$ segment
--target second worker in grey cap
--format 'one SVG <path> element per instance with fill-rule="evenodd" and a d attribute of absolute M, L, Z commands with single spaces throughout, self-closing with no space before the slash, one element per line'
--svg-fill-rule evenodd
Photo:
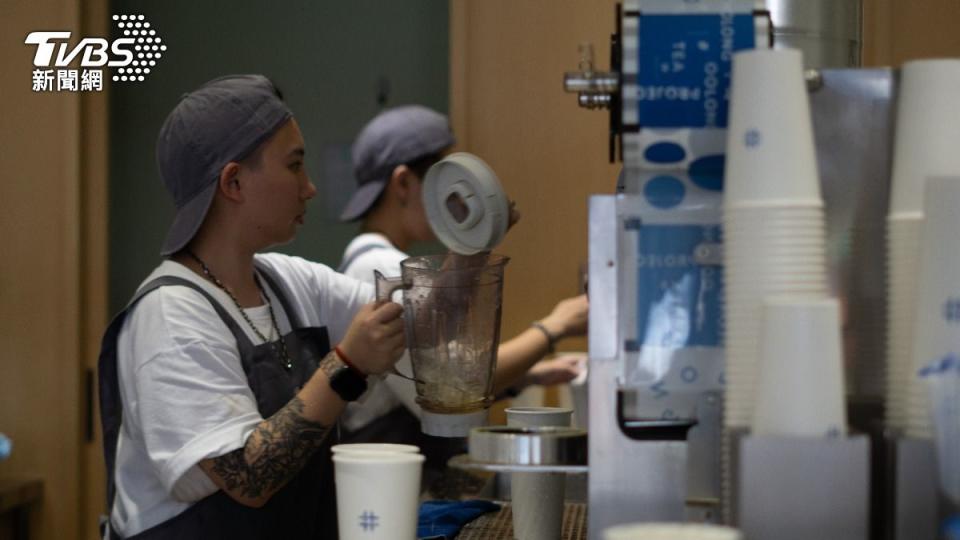
<path fill-rule="evenodd" d="M 409 105 L 386 110 L 367 123 L 355 140 L 352 155 L 357 189 L 341 215 L 343 221 L 362 221 L 362 231 L 346 248 L 339 270 L 349 276 L 372 283 L 375 269 L 387 276 L 400 275 L 400 262 L 408 256 L 406 252 L 413 244 L 435 240 L 422 200 L 422 183 L 428 169 L 449 153 L 456 141 L 446 116 L 423 106 Z M 540 362 L 553 348 L 554 342 L 565 337 L 584 334 L 588 310 L 586 295 L 560 301 L 541 322 L 546 332 L 534 326 L 499 346 L 493 391 L 500 393 L 513 391 L 529 384 L 556 384 L 572 380 L 579 371 L 578 359 L 568 356 Z M 418 417 L 421 412 L 416 404 L 413 382 L 389 375 L 384 381 L 375 382 L 362 400 L 349 404 L 341 420 L 345 430 L 344 439 L 353 442 L 400 442 L 420 444 L 428 458 L 427 471 L 443 468 L 446 455 L 432 455 L 430 445 L 444 446 L 419 433 Z M 404 355 L 399 364 L 402 372 L 411 373 L 408 355 Z"/>
<path fill-rule="evenodd" d="M 110 538 L 165 539 L 200 539 L 337 538 L 337 525 L 330 455 L 331 429 L 347 402 L 358 398 L 366 388 L 366 375 L 382 373 L 395 363 L 404 346 L 401 308 L 393 303 L 373 304 L 373 288 L 319 264 L 263 250 L 293 240 L 315 190 L 304 168 L 305 144 L 298 125 L 275 86 L 262 75 L 237 75 L 216 79 L 183 96 L 166 119 L 157 141 L 157 159 L 162 178 L 176 205 L 176 215 L 160 252 L 166 256 L 104 333 L 99 364 L 100 398 L 107 472 Z"/>

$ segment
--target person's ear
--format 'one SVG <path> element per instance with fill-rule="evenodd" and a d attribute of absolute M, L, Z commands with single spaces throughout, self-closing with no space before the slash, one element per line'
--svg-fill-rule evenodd
<path fill-rule="evenodd" d="M 393 192 L 395 196 L 402 206 L 406 206 L 410 195 L 411 187 L 410 182 L 415 180 L 413 173 L 406 165 L 397 165 L 394 169 L 391 175 L 390 184 L 390 188 Z"/>
<path fill-rule="evenodd" d="M 240 165 L 235 162 L 230 162 L 222 168 L 218 182 L 218 188 L 221 194 L 229 200 L 236 202 L 243 202 L 243 195 L 240 177 Z"/>

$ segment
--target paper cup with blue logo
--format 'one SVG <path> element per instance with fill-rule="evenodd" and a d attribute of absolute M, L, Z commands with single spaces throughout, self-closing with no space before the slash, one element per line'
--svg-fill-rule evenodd
<path fill-rule="evenodd" d="M 802 52 L 793 49 L 770 50 L 755 49 L 738 52 L 734 55 L 724 181 L 724 204 L 759 203 L 815 205 L 822 204 L 814 146 L 811 115 L 803 71 Z"/>
<path fill-rule="evenodd" d="M 902 68 L 897 98 L 897 111 L 890 199 L 890 215 L 895 216 L 918 216 L 923 213 L 925 184 L 928 177 L 959 174 L 960 170 L 960 152 L 956 152 L 956 142 L 960 136 L 960 109 L 956 102 L 956 90 L 960 84 L 960 58 L 926 59 L 905 62 Z"/>
<path fill-rule="evenodd" d="M 911 334 L 911 366 L 907 392 L 907 418 L 906 435 L 912 438 L 933 439 L 933 430 L 927 387 L 915 374 L 919 369 L 948 352 L 960 350 L 960 251 L 954 248 L 957 231 L 960 226 L 960 176 L 928 178 L 927 183 L 918 267 L 915 299 L 910 312 L 913 316 L 913 330 Z"/>
<path fill-rule="evenodd" d="M 415 540 L 417 524 L 421 471 L 425 458 L 421 453 L 367 452 L 343 452 L 333 455 L 338 511 L 339 540 Z"/>

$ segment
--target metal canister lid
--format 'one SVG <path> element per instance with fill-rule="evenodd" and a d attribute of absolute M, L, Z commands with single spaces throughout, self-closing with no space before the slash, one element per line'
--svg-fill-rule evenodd
<path fill-rule="evenodd" d="M 465 255 L 491 250 L 502 241 L 508 227 L 509 215 L 509 202 L 495 173 L 482 159 L 469 153 L 459 152 L 450 155 L 432 166 L 426 174 L 423 189 L 423 202 L 431 228 L 439 240 L 453 252 Z"/>
<path fill-rule="evenodd" d="M 471 429 L 469 436 L 469 457 L 476 462 L 523 465 L 578 465 L 587 463 L 587 434 L 583 430 L 567 427 L 545 427 L 488 426 Z"/>

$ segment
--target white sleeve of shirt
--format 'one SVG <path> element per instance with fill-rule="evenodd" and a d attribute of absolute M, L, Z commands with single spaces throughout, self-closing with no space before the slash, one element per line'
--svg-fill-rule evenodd
<path fill-rule="evenodd" d="M 339 273 L 323 264 L 308 261 L 303 258 L 274 253 L 256 255 L 258 259 L 283 276 L 288 289 L 297 297 L 292 302 L 303 322 L 309 326 L 327 326 L 332 348 L 341 341 L 358 310 L 364 305 L 376 300 L 373 286 Z"/>
<path fill-rule="evenodd" d="M 238 356 L 235 339 L 207 299 L 189 288 L 169 286 L 156 291 L 145 297 L 129 316 L 123 332 L 128 332 L 134 355 L 119 367 L 127 388 L 132 388 L 134 393 L 130 421 L 143 430 L 143 440 L 149 460 L 165 488 L 174 498 L 188 502 L 197 500 L 216 491 L 216 486 L 197 465 L 203 459 L 221 456 L 244 446 L 247 438 L 262 418 Z"/>
<path fill-rule="evenodd" d="M 374 270 L 380 271 L 386 277 L 401 276 L 401 261 L 407 258 L 407 254 L 394 248 L 385 246 L 369 250 L 357 256 L 346 270 L 345 274 L 356 279 L 372 284 L 374 283 Z"/>

